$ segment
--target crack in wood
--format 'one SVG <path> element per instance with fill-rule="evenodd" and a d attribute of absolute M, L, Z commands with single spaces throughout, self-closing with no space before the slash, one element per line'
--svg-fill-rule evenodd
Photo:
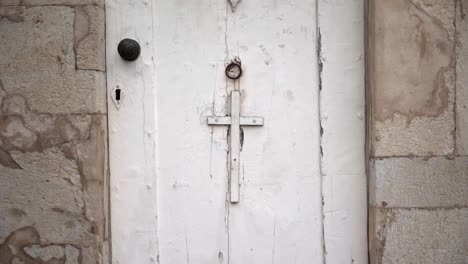
<path fill-rule="evenodd" d="M 229 3 L 231 7 L 232 12 L 235 12 L 238 5 L 241 1 L 242 0 L 228 0 Z"/>

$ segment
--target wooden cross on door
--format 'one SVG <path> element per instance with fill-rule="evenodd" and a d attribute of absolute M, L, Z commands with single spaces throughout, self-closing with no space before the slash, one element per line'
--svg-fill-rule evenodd
<path fill-rule="evenodd" d="M 208 125 L 223 125 L 230 126 L 230 145 L 229 149 L 230 157 L 230 168 L 229 172 L 230 186 L 230 200 L 233 204 L 239 202 L 240 195 L 239 195 L 240 159 L 240 126 L 262 126 L 264 122 L 262 117 L 244 117 L 240 115 L 240 93 L 237 89 L 231 92 L 231 116 L 218 116 L 208 117 Z"/>

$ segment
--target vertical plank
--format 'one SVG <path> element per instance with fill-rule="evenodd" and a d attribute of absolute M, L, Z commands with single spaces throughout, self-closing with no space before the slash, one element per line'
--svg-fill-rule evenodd
<path fill-rule="evenodd" d="M 264 1 L 240 1 L 234 13 L 229 10 L 227 40 L 229 57 L 240 56 L 243 68 L 243 76 L 239 81 L 242 96 L 241 105 L 242 116 L 264 116 L 264 127 L 243 127 L 244 138 L 241 155 L 241 180 L 240 185 L 241 197 L 239 203 L 230 206 L 230 263 L 236 264 L 249 263 L 323 263 L 322 230 L 322 203 L 321 199 L 319 107 L 318 95 L 319 91 L 316 22 L 316 0 L 277 1 L 268 0 Z"/>
<path fill-rule="evenodd" d="M 222 0 L 182 1 L 156 0 L 157 8 L 155 29 L 157 90 L 157 120 L 158 126 L 157 143 L 159 226 L 160 263 L 168 264 L 189 263 L 227 263 L 228 256 L 227 243 L 227 230 L 228 176 L 227 165 L 228 161 L 227 126 L 209 126 L 206 121 L 208 116 L 225 116 L 228 112 L 229 95 L 226 90 L 224 71 L 224 45 L 226 6 L 227 2 Z"/>
<path fill-rule="evenodd" d="M 230 173 L 230 200 L 233 204 L 239 202 L 239 176 L 240 140 L 240 92 L 235 90 L 231 92 L 231 118 L 230 141 L 230 160 L 231 164 Z"/>
<path fill-rule="evenodd" d="M 365 166 L 365 93 L 364 12 L 364 0 L 351 1 L 347 0 L 338 0 L 334 1 L 318 0 L 318 18 L 321 37 L 320 58 L 322 64 L 321 79 L 322 86 L 320 99 L 321 123 L 323 130 L 321 146 L 323 151 L 322 164 L 324 207 L 324 236 L 326 255 L 326 263 L 330 264 L 339 263 L 367 263 L 367 194 Z"/>
<path fill-rule="evenodd" d="M 107 42 L 107 71 L 109 126 L 110 168 L 111 230 L 112 238 L 112 262 L 117 264 L 138 263 L 156 263 L 158 252 L 156 173 L 155 164 L 155 121 L 153 68 L 153 10 L 152 1 L 142 0 L 106 0 Z M 138 41 L 143 49 L 140 58 L 134 62 L 123 61 L 117 53 L 117 45 L 122 38 L 132 38 Z M 113 90 L 117 86 L 121 87 L 124 97 L 119 111 L 111 100 Z"/>

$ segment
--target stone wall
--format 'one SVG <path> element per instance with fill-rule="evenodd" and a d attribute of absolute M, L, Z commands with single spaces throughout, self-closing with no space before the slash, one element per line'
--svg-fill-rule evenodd
<path fill-rule="evenodd" d="M 468 0 L 369 0 L 369 53 L 370 131 L 371 159 L 369 171 L 370 225 L 370 247 L 371 263 L 468 263 L 468 16 Z"/>
<path fill-rule="evenodd" d="M 96 263 L 106 262 L 108 233 L 107 222 L 107 135 L 105 70 L 104 13 L 103 0 L 0 0 L 0 264 L 45 263 L 49 264 Z"/>

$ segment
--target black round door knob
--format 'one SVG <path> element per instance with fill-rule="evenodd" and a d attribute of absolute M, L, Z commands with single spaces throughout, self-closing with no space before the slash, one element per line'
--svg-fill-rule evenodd
<path fill-rule="evenodd" d="M 132 61 L 136 60 L 139 56 L 141 52 L 141 48 L 138 42 L 132 39 L 130 39 L 126 38 L 126 39 L 121 40 L 119 44 L 118 45 L 118 53 L 120 54 L 121 58 L 127 61 Z"/>

